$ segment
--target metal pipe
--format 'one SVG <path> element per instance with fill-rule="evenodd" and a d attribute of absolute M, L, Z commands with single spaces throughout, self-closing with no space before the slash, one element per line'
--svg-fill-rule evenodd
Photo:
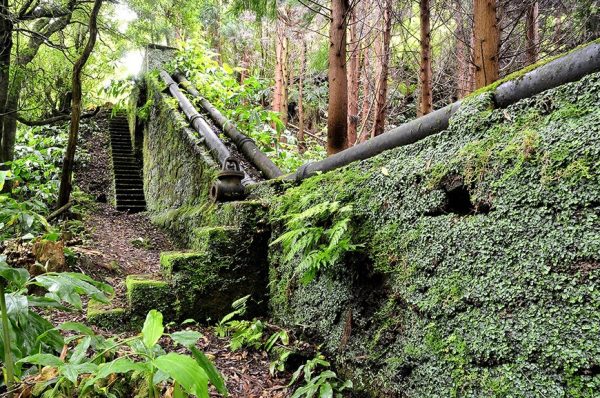
<path fill-rule="evenodd" d="M 284 176 L 285 179 L 301 180 L 317 173 L 329 171 L 349 164 L 355 161 L 367 159 L 390 149 L 410 144 L 432 135 L 439 133 L 448 128 L 450 117 L 460 108 L 461 100 L 441 109 L 402 125 L 363 143 L 344 150 L 323 160 L 301 166 L 295 173 Z M 600 70 L 600 42 L 591 44 L 550 62 L 513 80 L 501 84 L 494 90 L 494 102 L 497 107 L 505 107 L 549 89 L 571 82 L 576 81 L 589 74 Z"/>
<path fill-rule="evenodd" d="M 283 175 L 282 171 L 259 149 L 253 140 L 242 133 L 206 99 L 201 95 L 182 73 L 177 72 L 173 74 L 174 80 L 178 82 L 190 95 L 198 99 L 200 104 L 213 120 L 235 144 L 241 153 L 242 153 L 265 175 L 267 179 L 273 179 Z"/>
<path fill-rule="evenodd" d="M 510 80 L 498 86 L 494 93 L 494 99 L 496 106 L 503 108 L 519 101 L 547 90 L 567 83 L 576 81 L 589 74 L 600 71 L 600 42 L 597 41 L 567 54 L 543 65 L 525 74 L 521 77 Z"/>
<path fill-rule="evenodd" d="M 197 132 L 203 137 L 205 143 L 211 154 L 221 166 L 231 156 L 230 152 L 208 124 L 196 110 L 193 105 L 183 93 L 179 89 L 177 84 L 166 71 L 162 70 L 159 75 L 167 85 L 168 89 L 171 94 L 178 102 L 183 112 Z"/>

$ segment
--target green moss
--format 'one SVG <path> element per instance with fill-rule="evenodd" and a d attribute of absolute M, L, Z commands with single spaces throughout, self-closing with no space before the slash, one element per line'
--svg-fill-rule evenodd
<path fill-rule="evenodd" d="M 159 223 L 172 231 L 175 236 L 181 236 L 179 224 L 191 223 L 198 213 L 189 214 L 186 210 L 210 206 L 209 189 L 217 174 L 219 169 L 204 147 L 197 145 L 198 139 L 194 132 L 190 137 L 187 128 L 188 124 L 177 108 L 173 107 L 169 97 L 162 93 L 165 85 L 152 74 L 147 74 L 144 81 L 148 93 L 147 104 L 153 104 L 144 130 L 143 153 L 143 170 L 146 201 L 152 216 Z M 180 243 L 186 244 L 185 240 Z"/>
<path fill-rule="evenodd" d="M 167 282 L 153 278 L 152 276 L 140 275 L 128 275 L 126 281 L 127 297 L 130 311 L 132 315 L 143 319 L 150 310 L 155 309 L 163 313 L 166 319 L 172 320 L 175 319 L 174 305 L 175 297 L 173 293 L 172 288 Z"/>
<path fill-rule="evenodd" d="M 285 258 L 276 244 L 269 249 L 270 306 L 275 319 L 315 339 L 337 364 L 339 372 L 352 378 L 357 388 L 371 396 L 483 397 L 534 396 L 600 396 L 600 376 L 597 371 L 600 355 L 597 337 L 600 331 L 600 219 L 597 209 L 600 197 L 600 110 L 597 105 L 600 93 L 600 74 L 595 74 L 497 111 L 490 109 L 490 95 L 469 99 L 453 117 L 447 131 L 414 144 L 386 152 L 377 157 L 308 179 L 277 197 L 271 185 L 260 198 L 271 206 L 269 215 L 273 238 L 282 235 L 287 217 L 327 201 L 352 205 L 357 241 L 364 246 L 305 287 L 294 276 L 301 257 Z"/>
<path fill-rule="evenodd" d="M 202 261 L 203 255 L 202 253 L 188 252 L 162 252 L 160 258 L 161 269 L 165 274 L 170 276 L 174 273 L 179 272 L 188 268 L 189 266 L 197 261 Z"/>
<path fill-rule="evenodd" d="M 235 251 L 237 247 L 232 247 L 232 244 L 235 244 L 241 233 L 239 228 L 236 227 L 221 226 L 217 227 L 205 227 L 196 229 L 192 231 L 191 245 L 192 249 L 200 251 L 227 252 Z M 236 237 L 233 240 L 232 237 Z"/>
<path fill-rule="evenodd" d="M 117 331 L 124 330 L 129 328 L 129 313 L 127 309 L 123 308 L 114 308 L 109 305 L 93 300 L 88 301 L 87 314 L 87 321 L 91 324 L 108 330 Z"/>
<path fill-rule="evenodd" d="M 250 241 L 237 240 L 229 233 L 227 228 L 217 227 L 204 230 L 198 233 L 207 237 L 222 237 L 220 241 L 215 242 L 211 241 L 204 244 L 206 250 L 194 252 L 178 252 L 162 253 L 161 258 L 161 265 L 163 272 L 169 275 L 178 306 L 180 317 L 201 320 L 211 319 L 215 321 L 231 311 L 231 303 L 237 299 L 249 294 L 257 301 L 264 300 L 266 285 L 266 266 L 260 256 L 260 250 L 266 250 L 258 246 L 251 251 L 249 246 Z M 260 311 L 261 306 L 251 306 L 251 312 Z"/>

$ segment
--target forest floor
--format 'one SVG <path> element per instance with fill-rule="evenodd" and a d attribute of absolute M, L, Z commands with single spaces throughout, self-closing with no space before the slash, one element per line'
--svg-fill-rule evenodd
<path fill-rule="evenodd" d="M 80 239 L 70 247 L 77 255 L 76 270 L 109 284 L 115 289 L 115 300 L 117 305 L 124 300 L 124 282 L 127 275 L 138 274 L 158 274 L 160 252 L 177 249 L 166 233 L 153 225 L 144 213 L 132 214 L 117 211 L 108 203 L 112 193 L 112 178 L 110 170 L 108 115 L 102 113 L 87 123 L 88 128 L 82 129 L 81 147 L 87 155 L 76 171 L 76 183 L 79 188 L 95 199 L 95 203 L 88 204 L 80 224 Z M 273 377 L 269 371 L 270 360 L 265 352 L 245 348 L 232 352 L 229 347 L 229 339 L 217 337 L 212 326 L 187 325 L 184 327 L 172 326 L 169 332 L 184 329 L 198 330 L 203 336 L 198 345 L 213 361 L 224 376 L 231 398 L 254 398 L 265 397 L 280 398 L 289 396 L 290 392 L 287 386 L 291 375 L 285 373 Z M 55 322 L 70 320 L 85 321 L 84 314 L 72 314 L 58 313 L 53 316 Z M 110 336 L 115 331 L 95 329 L 97 333 Z M 175 347 L 166 347 L 167 350 L 175 350 Z M 220 396 L 214 392 L 215 397 Z"/>

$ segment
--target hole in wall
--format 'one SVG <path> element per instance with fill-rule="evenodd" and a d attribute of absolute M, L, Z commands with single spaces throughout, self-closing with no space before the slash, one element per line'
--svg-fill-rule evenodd
<path fill-rule="evenodd" d="M 482 200 L 475 202 L 472 199 L 470 191 L 467 185 L 465 185 L 463 177 L 459 175 L 448 175 L 441 183 L 439 188 L 445 193 L 445 199 L 441 205 L 426 213 L 426 215 L 437 216 L 448 214 L 454 214 L 462 216 L 478 214 L 488 214 L 491 210 L 491 202 Z"/>

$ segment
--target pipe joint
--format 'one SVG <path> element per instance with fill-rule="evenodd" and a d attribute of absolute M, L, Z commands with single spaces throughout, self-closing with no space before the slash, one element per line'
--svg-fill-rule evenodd
<path fill-rule="evenodd" d="M 229 157 L 224 160 L 222 170 L 218 175 L 210 190 L 210 197 L 213 202 L 225 202 L 239 200 L 243 199 L 246 195 L 245 189 L 242 183 L 245 175 L 241 168 L 238 160 L 232 157 Z"/>

